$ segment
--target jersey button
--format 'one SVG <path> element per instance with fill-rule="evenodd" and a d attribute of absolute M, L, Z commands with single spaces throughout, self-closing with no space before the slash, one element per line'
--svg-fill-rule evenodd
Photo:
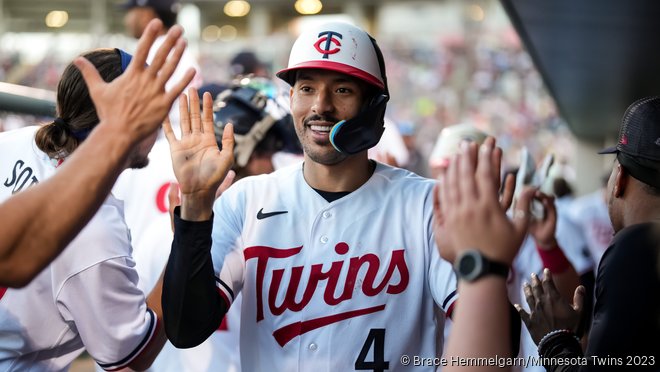
<path fill-rule="evenodd" d="M 313 351 L 317 350 L 318 346 L 314 343 L 312 343 L 308 346 L 309 350 Z"/>
<path fill-rule="evenodd" d="M 322 216 L 326 219 L 330 218 L 333 215 L 328 211 L 324 211 L 326 212 L 323 212 Z"/>
<path fill-rule="evenodd" d="M 329 240 L 330 239 L 326 236 L 322 236 L 320 239 L 321 243 L 325 243 L 324 244 L 328 242 Z"/>

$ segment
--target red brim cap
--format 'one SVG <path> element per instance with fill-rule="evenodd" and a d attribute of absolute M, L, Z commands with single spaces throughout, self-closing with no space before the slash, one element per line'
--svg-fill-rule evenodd
<path fill-rule="evenodd" d="M 293 86 L 295 82 L 295 71 L 299 69 L 322 69 L 334 71 L 346 74 L 360 79 L 381 89 L 384 89 L 384 85 L 382 81 L 376 77 L 366 72 L 345 64 L 329 61 L 308 61 L 310 62 L 305 62 L 292 67 L 281 70 L 275 74 L 276 76 Z"/>

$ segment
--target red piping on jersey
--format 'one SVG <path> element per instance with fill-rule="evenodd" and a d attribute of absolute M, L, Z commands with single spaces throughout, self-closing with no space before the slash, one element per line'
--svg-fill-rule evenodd
<path fill-rule="evenodd" d="M 230 307 L 232 303 L 224 292 L 220 288 L 216 287 L 216 289 L 219 294 L 224 300 L 228 308 Z"/>
<path fill-rule="evenodd" d="M 156 325 L 153 333 L 150 340 L 149 340 L 147 344 L 131 361 L 132 362 L 144 354 L 148 352 L 152 349 L 157 339 L 159 334 L 164 331 L 161 326 L 162 320 L 156 316 Z"/>
<path fill-rule="evenodd" d="M 232 302 L 229 301 L 229 299 L 223 290 L 216 286 L 216 290 L 221 297 L 222 297 L 225 302 L 227 306 L 227 309 L 229 309 L 232 303 Z M 225 314 L 222 319 L 221 323 L 217 330 L 218 331 L 228 331 L 227 315 Z"/>
<path fill-rule="evenodd" d="M 385 304 L 377 306 L 358 310 L 351 311 L 324 317 L 309 320 L 301 322 L 296 322 L 283 327 L 273 332 L 273 335 L 280 346 L 284 347 L 289 341 L 298 336 L 318 328 L 320 328 L 343 320 L 381 311 L 385 309 Z"/>
<path fill-rule="evenodd" d="M 450 318 L 451 319 L 453 313 L 454 307 L 457 301 L 454 301 L 449 307 L 447 310 L 446 314 L 446 318 Z"/>

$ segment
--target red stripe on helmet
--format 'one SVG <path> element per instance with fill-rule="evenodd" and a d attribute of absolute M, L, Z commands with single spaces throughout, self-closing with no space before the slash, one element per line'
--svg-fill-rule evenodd
<path fill-rule="evenodd" d="M 294 85 L 295 81 L 295 77 L 294 72 L 299 69 L 322 69 L 334 71 L 346 74 L 360 79 L 383 90 L 384 88 L 384 83 L 377 77 L 367 72 L 345 64 L 332 61 L 309 61 L 300 63 L 292 67 L 278 71 L 276 75 L 287 82 L 291 85 Z"/>

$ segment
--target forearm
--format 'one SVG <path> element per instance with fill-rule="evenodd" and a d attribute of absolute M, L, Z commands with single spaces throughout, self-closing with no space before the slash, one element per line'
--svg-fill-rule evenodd
<path fill-rule="evenodd" d="M 196 346 L 208 338 L 218 327 L 228 308 L 228 304 L 224 302 L 216 290 L 215 281 L 215 275 L 210 251 L 211 247 L 211 239 L 212 221 L 192 222 L 186 221 L 179 217 L 175 211 L 174 223 L 175 229 L 174 239 L 168 263 L 165 270 L 163 286 L 164 290 L 162 303 L 166 333 L 169 339 L 176 347 L 185 348 Z"/>
<path fill-rule="evenodd" d="M 4 220 L 0 225 L 0 273 L 0 286 L 19 287 L 27 284 L 65 248 L 94 215 L 107 196 L 123 168 L 132 144 L 128 136 L 120 134 L 108 124 L 99 124 L 90 136 L 63 164 L 54 176 L 43 182 L 13 196 L 0 205 L 1 215 Z"/>
<path fill-rule="evenodd" d="M 506 356 L 511 355 L 509 305 L 506 288 L 505 279 L 494 276 L 487 276 L 472 283 L 462 282 L 459 285 L 460 298 L 456 305 L 454 321 L 448 343 L 447 352 L 448 356 L 469 357 L 481 357 Z M 460 368 L 449 366 L 446 371 L 460 370 Z M 492 371 L 501 371 L 497 366 L 493 366 Z M 484 366 L 483 371 L 490 370 Z"/>

